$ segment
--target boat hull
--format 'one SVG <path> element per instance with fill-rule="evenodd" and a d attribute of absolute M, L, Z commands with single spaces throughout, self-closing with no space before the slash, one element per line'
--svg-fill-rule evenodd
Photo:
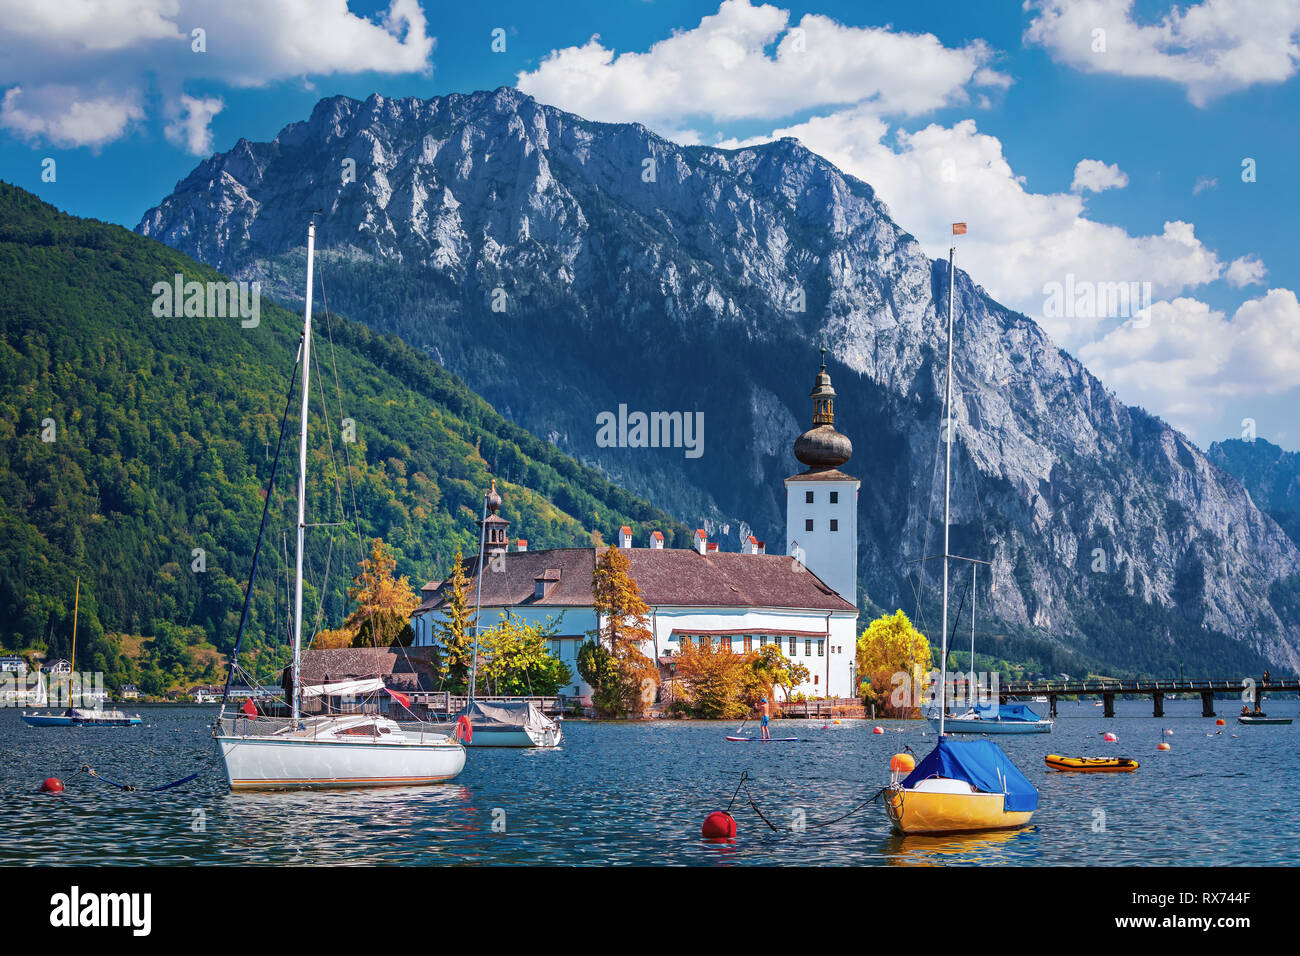
<path fill-rule="evenodd" d="M 968 833 L 1022 828 L 1030 822 L 1033 811 L 1008 812 L 1004 808 L 1005 795 L 990 793 L 952 793 L 924 792 L 893 787 L 886 791 L 886 811 L 896 828 L 904 834 L 927 834 Z"/>
<path fill-rule="evenodd" d="M 1237 718 L 1239 723 L 1249 725 L 1290 725 L 1292 722 L 1292 718 L 1276 718 L 1247 716 Z"/>
<path fill-rule="evenodd" d="M 114 727 L 137 726 L 143 723 L 142 719 L 138 717 L 116 718 L 75 718 L 62 715 L 29 714 L 24 713 L 20 716 L 28 724 L 32 726 L 49 727 L 55 726 L 60 727 L 84 726 L 89 727 Z"/>
<path fill-rule="evenodd" d="M 559 746 L 562 740 L 562 733 L 561 729 L 529 730 L 522 728 L 507 728 L 473 727 L 471 740 L 465 742 L 466 747 L 537 748 L 551 748 Z"/>
<path fill-rule="evenodd" d="M 945 733 L 960 734 L 1023 734 L 1050 733 L 1052 729 L 1051 720 L 1031 721 L 970 720 L 959 718 L 945 718 L 943 728 Z M 937 731 L 940 726 L 939 718 L 932 717 L 928 720 Z"/>
<path fill-rule="evenodd" d="M 217 740 L 231 791 L 291 789 L 318 789 L 414 786 L 438 783 L 454 778 L 462 771 L 466 760 L 464 748 L 455 744 L 371 743 L 286 737 L 272 738 L 218 736 Z"/>

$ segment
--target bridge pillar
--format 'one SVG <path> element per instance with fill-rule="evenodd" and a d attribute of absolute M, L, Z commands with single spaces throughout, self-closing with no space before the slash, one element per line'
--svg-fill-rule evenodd
<path fill-rule="evenodd" d="M 1115 716 L 1114 711 L 1115 693 L 1103 693 L 1103 716 L 1107 718 L 1112 718 Z"/>
<path fill-rule="evenodd" d="M 1202 717 L 1212 717 L 1216 716 L 1214 708 L 1214 692 L 1211 690 L 1201 690 L 1202 708 Z"/>
<path fill-rule="evenodd" d="M 1159 718 L 1164 717 L 1164 696 L 1163 692 L 1157 691 L 1153 693 L 1153 701 L 1154 709 L 1153 716 Z"/>
<path fill-rule="evenodd" d="M 1049 695 L 1050 707 L 1050 718 L 1057 718 L 1057 702 L 1058 700 L 1057 695 Z"/>

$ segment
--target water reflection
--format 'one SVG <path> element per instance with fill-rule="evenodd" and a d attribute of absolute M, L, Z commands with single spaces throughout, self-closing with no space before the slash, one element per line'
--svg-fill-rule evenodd
<path fill-rule="evenodd" d="M 904 835 L 893 831 L 881 849 L 889 864 L 901 866 L 932 866 L 958 864 L 983 865 L 1022 865 L 1031 861 L 1025 858 L 1031 854 L 1036 837 L 1037 828 L 1032 826 L 1026 829 L 967 834 L 921 835 Z"/>

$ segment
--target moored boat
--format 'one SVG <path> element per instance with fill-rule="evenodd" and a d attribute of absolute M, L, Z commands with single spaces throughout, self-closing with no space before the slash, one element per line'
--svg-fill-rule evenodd
<path fill-rule="evenodd" d="M 297 358 L 302 370 L 297 494 L 296 553 L 292 656 L 289 672 L 289 719 L 261 716 L 250 699 L 242 710 L 229 717 L 225 712 L 248 619 L 258 565 L 293 393 L 291 385 L 265 496 L 263 514 L 221 708 L 213 732 L 231 790 L 296 789 L 405 786 L 436 783 L 456 777 L 464 767 L 466 756 L 461 742 L 422 723 L 413 731 L 375 713 L 366 713 L 364 695 L 386 693 L 408 705 L 403 696 L 388 690 L 380 677 L 303 686 L 300 677 L 303 616 L 303 580 L 309 398 L 314 245 L 315 231 L 312 223 L 307 236 L 307 273 L 303 333 Z M 323 708 L 332 699 L 360 700 L 361 712 L 303 715 L 303 699 L 318 698 Z"/>
<path fill-rule="evenodd" d="M 921 833 L 932 834 L 1014 829 L 1027 825 L 1037 807 L 1038 791 L 992 741 L 957 741 L 942 737 L 937 746 L 908 776 L 885 791 L 885 808 L 890 819 L 898 829 L 907 834 Z"/>
<path fill-rule="evenodd" d="M 1053 725 L 1052 720 L 1043 718 L 1023 704 L 1005 704 L 995 708 L 975 709 L 961 715 L 948 717 L 944 721 L 944 732 L 966 734 L 1013 734 L 1050 733 Z M 932 715 L 928 720 L 936 729 L 940 729 L 940 719 Z"/>
<path fill-rule="evenodd" d="M 133 726 L 143 724 L 142 718 L 137 715 L 129 715 L 119 710 L 101 710 L 74 708 L 69 708 L 61 714 L 42 714 L 22 712 L 21 717 L 30 726 Z"/>
<path fill-rule="evenodd" d="M 560 723 L 547 716 L 531 701 L 493 701 L 473 700 L 461 714 L 471 723 L 472 734 L 463 741 L 466 747 L 552 748 L 561 745 L 563 734 Z"/>
<path fill-rule="evenodd" d="M 1132 772 L 1138 769 L 1140 765 L 1136 760 L 1124 757 L 1071 757 L 1053 754 L 1045 757 L 1046 764 L 1050 770 L 1065 772 L 1100 772 L 1105 773 Z"/>
<path fill-rule="evenodd" d="M 1270 717 L 1266 714 L 1262 713 L 1256 713 L 1256 714 L 1242 715 L 1237 718 L 1239 723 L 1247 725 L 1289 725 L 1293 722 L 1293 718 L 1287 717 Z"/>

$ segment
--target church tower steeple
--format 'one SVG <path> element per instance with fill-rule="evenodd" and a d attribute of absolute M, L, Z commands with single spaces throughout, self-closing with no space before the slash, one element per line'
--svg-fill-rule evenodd
<path fill-rule="evenodd" d="M 860 480 L 839 470 L 853 455 L 852 442 L 834 427 L 836 394 L 826 368 L 824 347 L 821 367 L 816 375 L 810 396 L 813 400 L 813 427 L 796 438 L 793 450 L 796 459 L 807 466 L 807 470 L 786 479 L 787 499 L 787 552 L 852 603 L 857 604 L 857 503 Z"/>
<path fill-rule="evenodd" d="M 489 513 L 485 521 L 478 522 L 481 528 L 485 529 L 483 535 L 485 553 L 489 555 L 508 550 L 507 529 L 510 523 L 497 514 L 502 502 L 502 498 L 495 488 L 495 478 L 491 482 L 491 487 L 486 499 L 486 505 Z"/>

